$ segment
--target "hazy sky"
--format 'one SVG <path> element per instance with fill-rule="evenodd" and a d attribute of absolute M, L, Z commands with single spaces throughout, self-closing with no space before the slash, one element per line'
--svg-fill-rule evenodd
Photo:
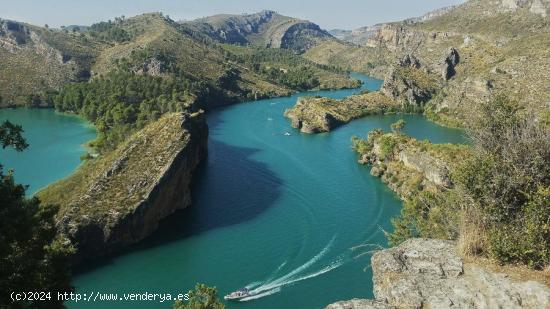
<path fill-rule="evenodd" d="M 421 15 L 431 10 L 450 5 L 465 2 L 463 0 L 311 0 L 152 0 L 7 0 L 0 0 L 0 18 L 10 19 L 27 22 L 38 25 L 48 24 L 54 27 L 73 24 L 82 25 L 88 25 L 101 20 L 107 20 L 119 15 L 132 16 L 146 12 L 162 12 L 169 15 L 173 20 L 192 19 L 220 13 L 251 13 L 266 9 L 274 10 L 285 15 L 307 19 L 316 23 L 327 29 L 341 28 L 346 29 L 351 29 L 382 22 L 393 21 Z"/>

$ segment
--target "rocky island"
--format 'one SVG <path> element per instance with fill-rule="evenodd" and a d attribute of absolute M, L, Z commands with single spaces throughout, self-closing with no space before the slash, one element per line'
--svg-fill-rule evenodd
<path fill-rule="evenodd" d="M 313 97 L 305 97 L 299 98 L 295 106 L 285 111 L 285 116 L 291 120 L 293 127 L 299 129 L 304 133 L 314 133 L 327 132 L 335 128 L 352 120 L 368 115 L 396 112 L 400 110 L 400 105 L 388 97 L 378 92 L 373 92 L 348 97 L 342 100 L 336 100 L 327 98 Z"/>

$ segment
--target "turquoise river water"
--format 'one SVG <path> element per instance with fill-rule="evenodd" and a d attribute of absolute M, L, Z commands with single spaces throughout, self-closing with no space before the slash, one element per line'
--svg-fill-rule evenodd
<path fill-rule="evenodd" d="M 226 305 L 231 308 L 321 308 L 337 300 L 372 297 L 372 275 L 369 267 L 371 251 L 387 245 L 382 230 L 391 230 L 390 219 L 398 215 L 402 203 L 380 180 L 369 175 L 369 168 L 356 163 L 357 157 L 350 147 L 351 135 L 364 136 L 370 130 L 376 128 L 389 129 L 390 124 L 399 119 L 406 119 L 405 134 L 437 143 L 465 141 L 460 131 L 437 126 L 418 115 L 373 116 L 354 121 L 328 134 L 306 135 L 291 128 L 288 120 L 283 117 L 284 110 L 295 104 L 297 96 L 318 95 L 342 98 L 360 90 L 350 90 L 309 92 L 287 97 L 243 103 L 216 110 L 208 114 L 210 133 L 208 158 L 195 174 L 192 206 L 163 221 L 158 231 L 141 243 L 114 257 L 103 259 L 78 270 L 74 278 L 75 291 L 82 293 L 137 293 L 185 293 L 198 282 L 217 287 L 221 296 L 245 286 L 254 291 L 255 296 Z M 82 139 L 67 140 L 67 145 L 41 151 L 31 157 L 15 158 L 21 164 L 33 163 L 30 171 L 35 177 L 20 176 L 20 180 L 31 184 L 31 188 L 38 188 L 75 168 Z M 170 308 L 173 302 L 120 301 L 68 302 L 68 308 Z M 358 75 L 365 83 L 363 87 L 374 91 L 380 87 L 381 81 Z M 88 132 L 79 121 L 66 130 L 81 137 Z M 29 125 L 45 111 L 24 112 L 18 120 L 30 119 Z M 43 178 L 59 165 L 38 166 L 50 162 L 62 164 L 64 172 Z M 47 138 L 39 133 L 29 136 L 30 143 Z M 70 121 L 59 114 L 51 123 Z M 36 126 L 50 127 L 36 122 Z M 18 167 L 22 175 L 25 168 Z"/>
<path fill-rule="evenodd" d="M 95 128 L 78 117 L 64 114 L 57 113 L 52 109 L 31 109 L 20 108 L 16 109 L 0 109 L 0 123 L 6 120 L 23 126 L 24 132 L 23 134 L 30 146 L 22 152 L 17 152 L 12 149 L 0 149 L 0 162 L 6 171 L 13 168 L 16 181 L 30 186 L 26 193 L 31 194 L 51 183 L 67 176 L 80 164 L 80 156 L 85 153 L 84 143 L 95 138 L 96 134 Z"/>

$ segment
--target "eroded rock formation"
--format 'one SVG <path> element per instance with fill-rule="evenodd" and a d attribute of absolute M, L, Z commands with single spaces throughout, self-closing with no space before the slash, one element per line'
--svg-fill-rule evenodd
<path fill-rule="evenodd" d="M 326 309 L 367 309 L 400 308 L 409 309 L 434 308 L 550 308 L 550 288 L 541 283 L 533 281 L 516 281 L 504 274 L 495 273 L 480 266 L 465 262 L 458 253 L 454 242 L 442 240 L 424 239 L 409 239 L 397 247 L 380 251 L 374 254 L 372 258 L 373 279 L 375 300 L 356 300 L 339 302 L 329 305 Z"/>
<path fill-rule="evenodd" d="M 88 162 L 69 178 L 53 185 L 40 193 L 40 197 L 47 203 L 61 204 L 58 220 L 59 230 L 77 249 L 74 259 L 75 264 L 90 258 L 113 253 L 150 235 L 157 227 L 160 221 L 177 210 L 189 206 L 191 202 L 190 184 L 194 170 L 206 154 L 208 129 L 201 111 L 195 114 L 177 113 L 166 115 L 135 134 L 115 151 Z"/>

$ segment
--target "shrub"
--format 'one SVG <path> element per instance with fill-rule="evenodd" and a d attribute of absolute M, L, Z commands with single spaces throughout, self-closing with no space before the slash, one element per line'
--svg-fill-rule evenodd
<path fill-rule="evenodd" d="M 483 107 L 476 122 L 468 131 L 474 143 L 474 155 L 470 160 L 466 160 L 453 174 L 453 178 L 464 201 L 473 205 L 482 216 L 484 226 L 487 230 L 488 246 L 485 251 L 502 263 L 523 263 L 539 270 L 550 263 L 550 141 L 550 129 L 543 124 L 534 121 L 532 115 L 521 115 L 520 110 L 515 102 L 511 102 L 504 97 L 498 97 L 492 102 Z"/>
<path fill-rule="evenodd" d="M 392 136 L 388 135 L 382 135 L 378 141 L 380 144 L 380 155 L 383 159 L 387 159 L 393 155 L 394 149 L 397 144 L 397 142 Z"/>
<path fill-rule="evenodd" d="M 371 140 L 363 140 L 356 136 L 352 136 L 352 148 L 357 152 L 360 154 L 364 154 L 368 153 L 372 150 L 373 146 L 373 144 Z"/>

